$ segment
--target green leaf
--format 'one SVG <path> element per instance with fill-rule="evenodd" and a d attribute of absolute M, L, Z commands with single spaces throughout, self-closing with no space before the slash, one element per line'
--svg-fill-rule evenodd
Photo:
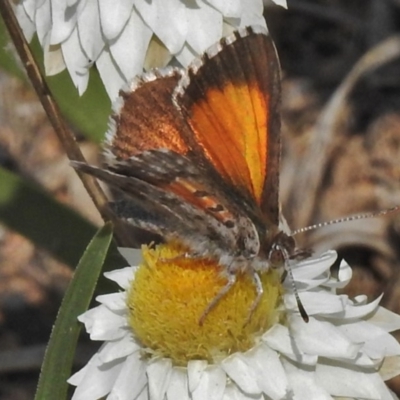
<path fill-rule="evenodd" d="M 80 330 L 80 325 L 76 318 L 88 309 L 96 284 L 104 263 L 112 238 L 112 225 L 108 223 L 102 227 L 91 241 L 77 267 L 73 278 L 64 297 L 46 352 L 36 395 L 35 400 L 61 400 L 66 398 L 68 386 L 67 380 L 71 373 L 75 350 Z"/>
<path fill-rule="evenodd" d="M 73 210 L 58 202 L 47 193 L 40 188 L 9 171 L 0 168 L 0 221 L 12 229 L 26 237 L 39 246 L 45 249 L 58 259 L 74 268 L 86 247 L 97 228 Z"/>

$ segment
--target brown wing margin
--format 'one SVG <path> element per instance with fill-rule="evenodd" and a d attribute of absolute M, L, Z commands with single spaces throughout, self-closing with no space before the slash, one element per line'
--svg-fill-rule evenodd
<path fill-rule="evenodd" d="M 279 65 L 275 49 L 266 29 L 261 27 L 250 27 L 236 32 L 208 50 L 202 58 L 195 60 L 179 83 L 173 94 L 174 100 L 193 131 L 193 136 L 188 138 L 190 146 L 202 152 L 223 178 L 253 201 L 263 212 L 267 220 L 277 224 L 278 219 L 279 163 L 280 144 L 279 139 L 280 118 L 278 113 L 280 89 L 279 84 Z"/>
<path fill-rule="evenodd" d="M 279 197 L 279 187 L 281 144 L 281 71 L 279 60 L 275 46 L 269 35 L 265 44 L 265 51 L 261 53 L 258 57 L 262 56 L 264 60 L 254 64 L 256 72 L 259 77 L 258 81 L 264 83 L 263 91 L 269 94 L 268 114 L 267 125 L 267 133 L 268 137 L 266 175 L 263 188 L 261 202 L 260 206 L 264 216 L 275 225 L 279 225 L 279 216 L 280 212 Z"/>

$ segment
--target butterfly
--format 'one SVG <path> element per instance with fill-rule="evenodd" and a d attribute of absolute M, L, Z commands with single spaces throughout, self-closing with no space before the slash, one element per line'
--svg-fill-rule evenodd
<path fill-rule="evenodd" d="M 110 204 L 117 216 L 138 227 L 159 235 L 166 241 L 178 241 L 188 248 L 191 256 L 215 259 L 226 271 L 227 283 L 205 311 L 202 320 L 234 283 L 238 273 L 248 273 L 252 276 L 257 292 L 257 298 L 251 308 L 255 308 L 263 292 L 259 273 L 286 265 L 298 254 L 293 237 L 283 229 L 284 223 L 279 204 L 280 116 L 280 67 L 276 49 L 266 27 L 250 26 L 239 30 L 215 44 L 185 70 L 174 68 L 152 71 L 134 79 L 115 104 L 105 145 L 105 167 L 101 168 L 75 162 L 73 167 L 93 175 L 125 193 L 125 198 Z M 307 315 L 298 301 L 301 314 L 307 320 Z"/>

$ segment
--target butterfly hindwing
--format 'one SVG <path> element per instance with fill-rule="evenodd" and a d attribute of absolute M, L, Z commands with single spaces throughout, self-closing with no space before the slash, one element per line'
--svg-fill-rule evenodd
<path fill-rule="evenodd" d="M 129 86 L 120 92 L 120 96 L 114 105 L 114 112 L 110 120 L 110 125 L 105 146 L 105 157 L 107 163 L 111 163 L 116 159 L 126 159 L 149 149 L 160 148 L 168 148 L 182 154 L 189 152 L 182 135 L 188 128 L 184 123 L 172 102 L 172 93 L 182 74 L 181 70 L 174 68 L 170 68 L 163 70 L 154 70 L 134 79 Z"/>
<path fill-rule="evenodd" d="M 207 255 L 222 255 L 230 253 L 234 248 L 238 255 L 252 251 L 256 254 L 260 248 L 256 229 L 250 219 L 226 208 L 218 202 L 224 196 L 221 194 L 215 198 L 208 194 L 214 191 L 218 193 L 218 189 L 208 182 L 199 182 L 200 173 L 195 166 L 177 154 L 169 158 L 170 163 L 163 163 L 161 154 L 168 154 L 167 150 L 145 153 L 119 163 L 108 170 L 91 166 L 81 163 L 73 163 L 74 167 L 95 176 L 125 193 L 125 199 L 114 203 L 112 207 L 119 217 L 126 220 L 139 228 L 147 229 L 154 233 L 162 236 L 167 240 L 178 239 L 198 254 Z M 162 169 L 165 173 L 157 175 L 153 172 Z M 157 166 L 154 166 L 153 160 L 157 160 Z M 177 182 L 176 188 L 172 185 Z M 150 154 L 152 157 L 144 157 Z M 145 158 L 146 162 L 140 159 Z"/>

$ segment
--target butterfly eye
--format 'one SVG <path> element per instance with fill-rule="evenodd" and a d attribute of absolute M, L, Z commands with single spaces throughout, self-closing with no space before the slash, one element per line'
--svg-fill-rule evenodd
<path fill-rule="evenodd" d="M 277 268 L 282 267 L 285 263 L 285 256 L 280 246 L 276 244 L 271 250 L 268 257 L 270 265 L 273 268 Z"/>
<path fill-rule="evenodd" d="M 270 266 L 273 268 L 278 268 L 286 265 L 288 261 L 295 252 L 296 245 L 295 244 L 294 238 L 281 231 L 274 238 L 272 242 L 273 243 L 269 252 L 268 258 Z"/>

